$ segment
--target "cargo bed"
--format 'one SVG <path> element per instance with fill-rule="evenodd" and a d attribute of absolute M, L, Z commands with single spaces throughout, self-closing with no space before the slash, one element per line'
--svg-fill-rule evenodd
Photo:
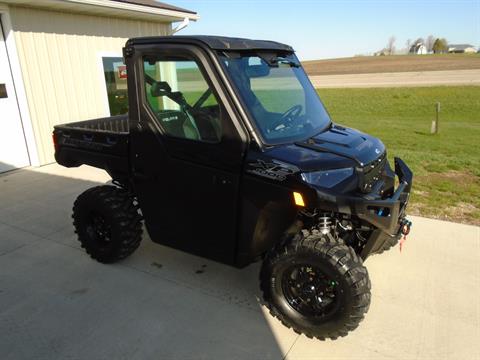
<path fill-rule="evenodd" d="M 64 129 L 80 129 L 83 131 L 88 130 L 94 132 L 105 132 L 118 134 L 119 133 L 129 133 L 128 114 L 114 116 L 90 120 L 75 122 L 56 126 L 55 129 L 59 128 Z"/>
<path fill-rule="evenodd" d="M 128 114 L 77 122 L 60 125 L 55 126 L 53 135 L 56 150 L 55 155 L 56 161 L 60 164 L 69 167 L 76 167 L 84 164 L 93 166 L 103 168 L 112 174 L 128 173 L 128 165 L 129 127 Z"/>

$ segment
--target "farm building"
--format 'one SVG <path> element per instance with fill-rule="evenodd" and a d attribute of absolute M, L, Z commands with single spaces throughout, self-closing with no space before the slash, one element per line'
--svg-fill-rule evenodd
<path fill-rule="evenodd" d="M 451 53 L 474 53 L 478 50 L 472 45 L 468 44 L 450 44 L 448 47 L 448 52 Z"/>
<path fill-rule="evenodd" d="M 422 43 L 418 43 L 411 46 L 409 52 L 411 54 L 423 55 L 428 53 L 427 47 Z"/>
<path fill-rule="evenodd" d="M 174 22 L 186 22 L 199 19 L 195 12 L 151 0 L 0 0 L 0 111 L 2 123 L 0 134 L 0 172 L 31 165 L 36 166 L 53 162 L 52 128 L 57 124 L 105 116 L 122 110 L 122 102 L 126 97 L 126 75 L 122 57 L 122 48 L 128 38 L 141 36 L 172 35 Z"/>

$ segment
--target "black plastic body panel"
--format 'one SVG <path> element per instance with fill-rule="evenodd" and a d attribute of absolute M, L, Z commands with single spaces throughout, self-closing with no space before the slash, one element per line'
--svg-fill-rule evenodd
<path fill-rule="evenodd" d="M 275 244 L 280 240 L 287 229 L 293 223 L 297 217 L 298 209 L 292 205 L 292 190 L 287 186 L 283 186 L 274 182 L 247 174 L 243 177 L 242 188 L 240 222 L 236 260 L 237 266 L 245 266 L 252 262 L 252 260 L 260 256 L 269 250 Z"/>

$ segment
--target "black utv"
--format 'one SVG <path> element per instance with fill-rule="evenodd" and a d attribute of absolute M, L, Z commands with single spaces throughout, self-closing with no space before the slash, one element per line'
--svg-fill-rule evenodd
<path fill-rule="evenodd" d="M 85 164 L 105 169 L 115 184 L 95 187 L 78 196 L 73 208 L 74 227 L 82 246 L 91 257 L 103 263 L 112 263 L 131 255 L 140 245 L 143 221 L 151 239 L 155 242 L 241 268 L 261 260 L 260 284 L 264 299 L 272 314 L 297 332 L 322 339 L 342 337 L 359 325 L 370 305 L 370 281 L 363 263 L 369 255 L 390 248 L 410 227 L 405 212 L 412 183 L 412 173 L 402 160 L 395 158 L 394 171 L 390 167 L 384 146 L 380 140 L 359 131 L 336 124 L 331 119 L 290 46 L 274 42 L 209 36 L 172 36 L 129 39 L 124 48 L 124 58 L 128 74 L 128 114 L 55 126 L 54 132 L 55 156 L 59 164 L 69 167 Z"/>

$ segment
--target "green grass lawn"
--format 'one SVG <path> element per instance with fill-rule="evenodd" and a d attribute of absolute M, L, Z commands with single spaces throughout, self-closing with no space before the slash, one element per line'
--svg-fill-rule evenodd
<path fill-rule="evenodd" d="M 386 144 L 390 160 L 399 155 L 414 171 L 414 186 L 409 213 L 480 225 L 480 86 L 442 86 L 440 87 L 348 89 L 321 89 L 317 90 L 335 122 L 358 129 L 378 137 Z M 435 104 L 438 100 L 441 104 L 439 134 L 434 135 L 430 134 L 431 123 L 435 116 Z"/>

